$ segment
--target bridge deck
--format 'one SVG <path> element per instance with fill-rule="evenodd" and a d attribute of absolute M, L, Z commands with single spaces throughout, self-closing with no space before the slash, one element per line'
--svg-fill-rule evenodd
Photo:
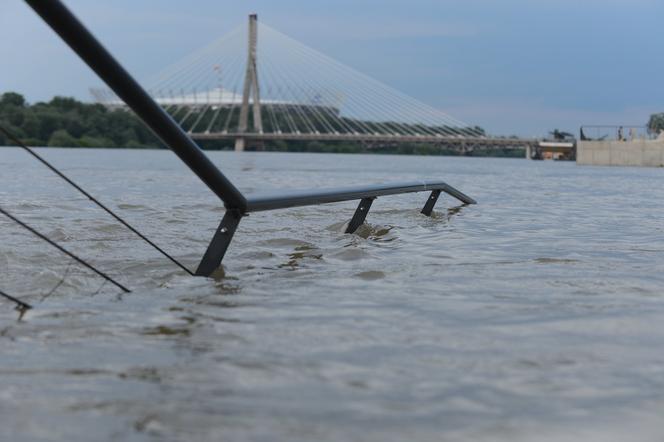
<path fill-rule="evenodd" d="M 522 147 L 537 144 L 536 140 L 528 139 L 508 138 L 475 137 L 453 136 L 427 136 L 405 135 L 391 135 L 379 134 L 375 135 L 355 134 L 275 133 L 201 133 L 188 133 L 192 138 L 200 140 L 234 140 L 240 138 L 257 141 L 273 141 L 277 140 L 292 141 L 343 141 L 366 142 L 399 143 L 419 143 L 492 146 L 515 147 Z"/>

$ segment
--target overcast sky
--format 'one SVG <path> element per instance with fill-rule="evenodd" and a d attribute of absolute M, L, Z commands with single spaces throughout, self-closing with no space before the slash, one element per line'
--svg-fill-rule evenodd
<path fill-rule="evenodd" d="M 185 0 L 65 0 L 68 5 L 139 80 L 149 78 L 167 66 L 246 21 L 247 14 L 255 11 L 266 24 L 364 73 L 466 122 L 480 125 L 495 134 L 541 135 L 555 127 L 576 132 L 581 124 L 644 124 L 651 112 L 664 111 L 664 53 L 664 0 L 338 0 Z M 54 95 L 67 95 L 90 101 L 88 89 L 101 83 L 21 0 L 0 0 L 0 92 L 11 90 L 23 93 L 31 101 L 50 99 Z"/>

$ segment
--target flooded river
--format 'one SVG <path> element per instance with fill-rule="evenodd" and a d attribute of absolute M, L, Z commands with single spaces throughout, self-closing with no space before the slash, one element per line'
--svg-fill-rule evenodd
<path fill-rule="evenodd" d="M 441 178 L 476 199 L 479 205 L 462 207 L 450 197 L 441 198 L 432 219 L 418 213 L 427 197 L 424 193 L 378 198 L 358 235 L 343 235 L 343 225 L 352 216 L 355 202 L 251 214 L 243 221 L 225 259 L 225 278 L 192 278 L 159 255 L 20 150 L 0 148 L 0 205 L 88 260 L 134 290 L 126 295 L 5 219 L 0 219 L 0 288 L 36 306 L 20 320 L 10 304 L 0 299 L 0 439 L 10 441 L 168 440 L 181 441 L 475 441 L 662 440 L 664 420 L 664 169 L 580 167 L 569 163 L 438 157 L 211 152 L 210 156 L 244 192 Z M 170 253 L 194 270 L 224 212 L 220 202 L 168 151 L 48 149 L 44 155 Z"/>

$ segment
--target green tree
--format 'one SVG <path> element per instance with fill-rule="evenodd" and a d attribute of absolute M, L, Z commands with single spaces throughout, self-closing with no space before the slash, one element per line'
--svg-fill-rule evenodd
<path fill-rule="evenodd" d="M 0 96 L 0 107 L 11 105 L 13 106 L 22 107 L 26 105 L 25 99 L 22 95 L 14 92 L 6 92 Z"/>
<path fill-rule="evenodd" d="M 657 113 L 651 115 L 647 126 L 649 132 L 654 134 L 658 134 L 662 131 L 664 131 L 664 113 Z"/>
<path fill-rule="evenodd" d="M 78 147 L 79 145 L 78 141 L 65 130 L 63 129 L 59 129 L 52 134 L 48 141 L 48 147 Z"/>

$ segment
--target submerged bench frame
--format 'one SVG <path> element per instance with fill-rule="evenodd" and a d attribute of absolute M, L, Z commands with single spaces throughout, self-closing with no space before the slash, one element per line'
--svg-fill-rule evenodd
<path fill-rule="evenodd" d="M 241 219 L 248 213 L 353 200 L 361 200 L 345 232 L 352 233 L 363 224 L 374 199 L 381 196 L 415 192 L 431 192 L 422 212 L 429 217 L 442 191 L 467 204 L 476 204 L 473 199 L 441 181 L 420 181 L 394 184 L 311 190 L 265 195 L 243 195 L 233 184 L 209 159 L 192 139 L 187 134 L 147 93 L 59 0 L 25 0 L 42 18 L 81 58 L 144 122 L 224 203 L 226 212 L 196 272 L 200 276 L 208 276 L 219 267 Z"/>

